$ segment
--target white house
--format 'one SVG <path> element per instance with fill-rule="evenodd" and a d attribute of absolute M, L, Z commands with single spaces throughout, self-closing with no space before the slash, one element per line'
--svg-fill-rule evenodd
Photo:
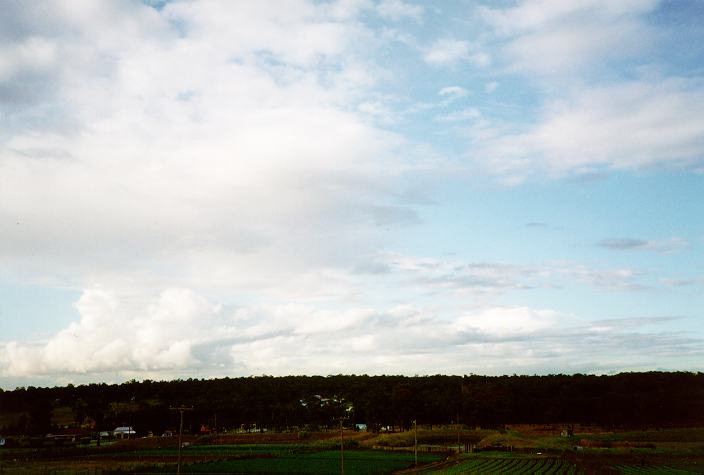
<path fill-rule="evenodd" d="M 126 438 L 133 437 L 136 433 L 133 428 L 134 427 L 128 426 L 120 426 L 122 427 L 118 427 L 113 431 L 113 435 L 117 438 Z"/>

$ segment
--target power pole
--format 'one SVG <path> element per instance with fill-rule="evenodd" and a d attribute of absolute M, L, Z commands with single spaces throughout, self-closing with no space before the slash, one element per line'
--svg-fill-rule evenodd
<path fill-rule="evenodd" d="M 418 450 L 417 435 L 417 420 L 413 420 L 414 428 L 414 459 L 415 467 L 417 467 L 418 463 L 418 453 L 417 448 Z"/>
<path fill-rule="evenodd" d="M 460 422 L 460 414 L 458 410 L 457 415 L 456 423 L 457 425 L 457 437 L 458 455 L 461 451 L 460 438 L 460 434 L 461 426 L 459 420 Z"/>
<path fill-rule="evenodd" d="M 132 396 L 132 397 L 129 404 L 129 411 L 130 415 L 129 420 L 129 425 L 128 429 L 127 434 L 128 439 L 131 439 L 132 435 L 132 432 L 135 432 L 135 436 L 136 435 L 136 431 L 134 431 L 133 420 L 134 416 L 135 408 L 135 396 Z"/>
<path fill-rule="evenodd" d="M 177 475 L 180 475 L 182 445 L 183 418 L 184 411 L 193 411 L 193 406 L 179 406 L 169 408 L 174 411 L 178 411 L 180 414 L 179 438 L 178 441 L 178 452 L 177 471 Z"/>
<path fill-rule="evenodd" d="M 344 443 L 343 439 L 344 435 L 343 428 L 343 417 L 340 417 L 340 443 L 341 465 L 341 475 L 344 475 Z"/>

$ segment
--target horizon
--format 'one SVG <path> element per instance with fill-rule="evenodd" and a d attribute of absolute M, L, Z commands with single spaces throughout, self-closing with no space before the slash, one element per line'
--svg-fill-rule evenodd
<path fill-rule="evenodd" d="M 695 1 L 635 0 L 625 2 L 533 0 L 426 3 L 406 0 L 269 1 L 253 3 L 171 1 L 27 2 L 10 0 L 0 23 L 0 388 L 154 379 L 245 377 L 261 374 L 469 374 L 606 374 L 655 371 L 701 372 L 704 359 L 704 45 L 704 4 Z"/>

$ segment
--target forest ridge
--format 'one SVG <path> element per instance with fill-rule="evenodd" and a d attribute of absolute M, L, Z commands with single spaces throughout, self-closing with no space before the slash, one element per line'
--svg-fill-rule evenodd
<path fill-rule="evenodd" d="M 704 372 L 645 372 L 600 376 L 589 375 L 507 376 L 373 376 L 361 375 L 254 377 L 130 382 L 109 385 L 104 383 L 50 388 L 23 387 L 10 391 L 0 391 L 0 434 L 35 435 L 90 425 L 93 430 L 111 430 L 120 425 L 132 425 L 139 435 L 160 434 L 177 426 L 178 414 L 170 408 L 177 406 L 193 406 L 193 411 L 187 414 L 187 428 L 196 433 L 203 427 L 215 427 L 219 429 L 264 428 L 271 430 L 288 430 L 325 427 L 336 424 L 342 416 L 346 425 L 366 424 L 371 430 L 386 426 L 409 428 L 414 420 L 421 424 L 463 424 L 468 427 L 487 428 L 519 423 L 546 424 L 574 423 L 618 427 L 704 426 Z"/>

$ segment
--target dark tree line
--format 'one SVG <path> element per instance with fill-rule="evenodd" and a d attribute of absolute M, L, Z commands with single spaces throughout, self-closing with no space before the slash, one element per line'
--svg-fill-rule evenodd
<path fill-rule="evenodd" d="M 348 375 L 227 378 L 223 379 L 127 382 L 119 385 L 95 384 L 48 388 L 18 388 L 12 391 L 0 391 L 0 434 L 45 434 L 59 429 L 52 425 L 52 413 L 57 407 L 70 408 L 77 424 L 92 419 L 96 430 L 111 430 L 120 425 L 132 425 L 140 435 L 151 431 L 156 434 L 177 427 L 177 414 L 169 407 L 183 405 L 193 406 L 194 410 L 187 415 L 187 428 L 196 433 L 203 426 L 226 428 L 255 427 L 282 430 L 289 428 L 318 427 L 334 424 L 344 415 L 347 424 L 364 423 L 371 427 L 390 426 L 409 428 L 415 419 L 420 424 L 462 423 L 469 427 L 495 427 L 515 423 L 575 423 L 622 427 L 704 426 L 704 373 L 666 372 L 624 373 L 612 376 L 572 375 L 528 376 L 425 376 L 421 377 Z"/>

